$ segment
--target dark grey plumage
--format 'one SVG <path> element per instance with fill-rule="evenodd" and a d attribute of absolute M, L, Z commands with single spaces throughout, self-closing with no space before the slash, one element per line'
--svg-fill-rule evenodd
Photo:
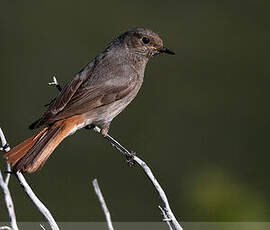
<path fill-rule="evenodd" d="M 149 59 L 156 54 L 162 52 L 163 46 L 163 42 L 156 33 L 148 29 L 142 28 L 138 28 L 128 31 L 121 35 L 112 42 L 105 51 L 96 57 L 93 61 L 86 65 L 84 69 L 75 76 L 72 81 L 68 83 L 54 102 L 48 109 L 41 119 L 34 125 L 30 128 L 37 128 L 44 125 L 48 125 L 58 120 L 64 119 L 71 116 L 79 114 L 87 113 L 86 116 L 99 115 L 91 121 L 99 125 L 108 125 L 113 118 L 126 107 L 129 102 L 135 97 L 143 81 L 145 67 Z M 145 36 L 151 41 L 146 46 L 141 40 Z M 119 110 L 113 114 L 110 108 Z M 117 105 L 113 102 L 121 100 Z M 150 45 L 157 49 L 149 48 Z M 104 112 L 105 117 L 100 116 Z"/>

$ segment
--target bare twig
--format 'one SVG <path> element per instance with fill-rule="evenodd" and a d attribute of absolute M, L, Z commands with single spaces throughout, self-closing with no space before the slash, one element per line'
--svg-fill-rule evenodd
<path fill-rule="evenodd" d="M 10 174 L 8 173 L 5 180 L 4 179 L 0 169 L 0 185 L 4 193 L 5 201 L 8 212 L 9 215 L 11 228 L 10 229 L 14 230 L 18 230 L 18 229 L 15 212 L 13 201 L 8 187 L 10 176 Z M 0 136 L 2 145 L 1 150 L 3 150 L 7 153 L 10 149 L 3 132 L 1 128 L 0 129 Z M 10 170 L 10 166 L 7 162 L 7 170 Z M 3 226 L 2 229 L 7 229 L 6 225 L 5 228 Z"/>
<path fill-rule="evenodd" d="M 131 159 L 135 162 L 141 166 L 145 173 L 152 183 L 157 191 L 161 199 L 162 203 L 162 208 L 166 214 L 168 218 L 167 222 L 168 221 L 170 221 L 175 230 L 183 230 L 182 228 L 175 217 L 171 209 L 166 195 L 164 191 L 157 180 L 154 176 L 151 170 L 143 160 L 142 160 L 134 154 L 134 152 L 128 150 L 112 137 L 111 136 L 107 134 L 105 138 L 118 150 L 122 153 L 127 157 Z M 94 129 L 95 131 L 100 133 L 100 128 L 96 126 Z"/>
<path fill-rule="evenodd" d="M 53 217 L 50 212 L 45 206 L 39 199 L 35 194 L 31 188 L 26 181 L 24 177 L 21 172 L 16 172 L 16 177 L 18 180 L 20 184 L 28 196 L 35 205 L 44 216 L 47 220 L 52 230 L 59 230 L 59 228 Z"/>
<path fill-rule="evenodd" d="M 110 213 L 107 207 L 106 203 L 104 199 L 101 191 L 99 187 L 97 179 L 94 179 L 92 182 L 94 188 L 100 202 L 104 213 L 105 215 L 108 227 L 109 230 L 113 230 L 114 229 L 112 223 Z"/>
<path fill-rule="evenodd" d="M 166 222 L 170 230 L 174 230 L 173 229 L 170 222 L 171 221 L 170 217 L 169 219 L 166 213 L 161 206 L 158 206 L 161 211 L 164 218 L 163 219 L 164 222 Z"/>
<path fill-rule="evenodd" d="M 6 177 L 5 182 L 7 185 L 9 184 L 10 176 L 12 174 L 8 173 L 7 173 Z M 11 171 L 11 167 L 9 163 L 7 163 L 7 172 L 10 172 Z"/>
<path fill-rule="evenodd" d="M 163 207 L 162 208 L 165 212 L 167 216 L 170 220 L 172 223 L 173 227 L 177 230 L 183 230 L 179 223 L 175 217 L 171 209 L 166 195 L 164 191 L 157 180 L 154 176 L 151 170 L 144 161 L 139 158 L 136 156 L 134 156 L 134 161 L 138 163 L 143 169 L 147 176 L 155 187 L 163 203 Z"/>
<path fill-rule="evenodd" d="M 0 149 L 1 151 L 4 150 L 6 152 L 10 151 L 10 147 L 9 144 L 8 144 L 4 134 L 1 128 L 0 129 L 0 135 L 2 146 Z"/>
<path fill-rule="evenodd" d="M 17 225 L 15 212 L 14 207 L 13 201 L 8 187 L 8 184 L 5 183 L 0 169 L 0 185 L 4 193 L 5 201 L 9 216 L 10 220 L 10 224 L 12 228 L 12 230 L 18 230 L 18 226 Z"/>

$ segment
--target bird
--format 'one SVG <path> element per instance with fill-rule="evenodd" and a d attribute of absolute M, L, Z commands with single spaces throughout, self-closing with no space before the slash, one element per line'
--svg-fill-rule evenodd
<path fill-rule="evenodd" d="M 102 53 L 98 55 L 91 61 L 68 82 L 55 99 L 51 101 L 43 115 L 29 126 L 30 129 L 41 129 L 41 130 L 12 149 L 7 153 L 4 156 L 11 165 L 13 172 L 32 173 L 42 168 L 47 159 L 59 144 L 68 136 L 74 133 L 78 130 L 89 125 L 99 127 L 103 136 L 107 135 L 111 122 L 136 96 L 143 83 L 145 69 L 148 62 L 152 57 L 162 53 L 175 55 L 175 53 L 164 46 L 162 40 L 158 34 L 149 29 L 141 27 L 136 27 L 125 32 L 113 40 Z"/>

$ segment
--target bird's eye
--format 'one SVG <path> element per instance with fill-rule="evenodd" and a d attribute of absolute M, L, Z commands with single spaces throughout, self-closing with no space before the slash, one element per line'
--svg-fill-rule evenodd
<path fill-rule="evenodd" d="M 143 36 L 142 41 L 144 44 L 148 44 L 150 41 L 150 39 L 146 37 L 144 37 Z"/>

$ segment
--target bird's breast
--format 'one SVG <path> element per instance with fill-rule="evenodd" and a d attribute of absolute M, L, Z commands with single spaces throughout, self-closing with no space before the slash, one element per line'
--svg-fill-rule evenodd
<path fill-rule="evenodd" d="M 104 124 L 109 123 L 120 113 L 125 109 L 128 105 L 136 96 L 142 84 L 142 81 L 138 82 L 134 89 L 127 95 L 123 98 L 107 105 L 97 108 L 95 117 L 96 117 L 95 121 L 92 123 L 99 124 Z"/>

